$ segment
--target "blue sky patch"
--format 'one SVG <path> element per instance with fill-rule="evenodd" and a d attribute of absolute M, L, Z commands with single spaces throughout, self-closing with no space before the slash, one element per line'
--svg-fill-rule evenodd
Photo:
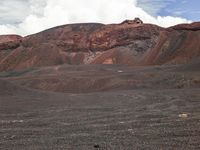
<path fill-rule="evenodd" d="M 144 9 L 146 11 L 154 16 L 160 15 L 161 16 L 172 16 L 181 17 L 194 21 L 200 21 L 200 0 L 139 0 L 138 3 L 138 5 Z"/>

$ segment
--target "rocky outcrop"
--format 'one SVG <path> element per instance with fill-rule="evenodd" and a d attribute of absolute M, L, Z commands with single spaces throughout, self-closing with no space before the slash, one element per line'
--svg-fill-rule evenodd
<path fill-rule="evenodd" d="M 108 25 L 91 23 L 83 24 L 73 24 L 61 26 L 46 30 L 42 32 L 12 41 L 11 42 L 16 42 L 14 46 L 5 48 L 6 46 L 0 51 L 0 71 L 17 70 L 33 67 L 38 67 L 65 64 L 122 64 L 134 66 L 152 65 L 175 64 L 187 63 L 191 60 L 200 56 L 200 38 L 199 23 L 187 24 L 179 25 L 165 29 L 156 25 L 139 23 L 133 21 L 132 23 L 126 21 L 120 24 L 112 24 Z M 7 42 L 1 42 L 5 45 L 9 45 Z M 10 51 L 7 49 L 13 49 Z"/>
<path fill-rule="evenodd" d="M 15 49 L 20 46 L 20 43 L 22 39 L 22 37 L 18 35 L 0 35 L 0 51 L 3 50 Z"/>
<path fill-rule="evenodd" d="M 21 45 L 21 43 L 22 37 L 18 35 L 0 35 L 0 69 L 3 64 L 1 64 L 1 60 L 2 62 L 10 53 Z"/>
<path fill-rule="evenodd" d="M 20 40 L 22 39 L 22 37 L 18 35 L 0 35 L 0 43 L 4 43 L 9 42 Z"/>
<path fill-rule="evenodd" d="M 143 24 L 143 22 L 140 18 L 136 18 L 133 20 L 126 20 L 121 23 L 122 24 Z"/>

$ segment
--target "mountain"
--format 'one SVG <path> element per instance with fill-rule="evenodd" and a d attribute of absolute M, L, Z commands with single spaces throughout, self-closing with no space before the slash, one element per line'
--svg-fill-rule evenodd
<path fill-rule="evenodd" d="M 0 35 L 0 149 L 30 150 L 45 149 L 66 150 L 119 149 L 153 149 L 172 149 L 181 150 L 200 149 L 200 110 L 200 23 L 182 24 L 167 28 L 163 28 L 152 24 L 144 24 L 140 19 L 135 20 L 127 20 L 119 24 L 111 24 L 107 25 L 95 23 L 79 24 L 71 24 L 52 28 L 36 34 L 23 37 L 16 35 Z"/>
<path fill-rule="evenodd" d="M 120 24 L 111 24 L 107 25 L 94 23 L 78 24 L 73 24 L 65 25 L 46 30 L 42 32 L 24 37 L 16 36 L 0 36 L 0 71 L 20 70 L 32 67 L 39 67 L 66 64 L 76 65 L 81 64 L 122 64 L 132 66 L 160 65 L 169 64 L 181 64 L 186 63 L 200 56 L 200 23 L 184 24 L 179 25 L 168 28 L 164 28 L 150 24 L 137 23 L 133 21 L 125 21 Z"/>

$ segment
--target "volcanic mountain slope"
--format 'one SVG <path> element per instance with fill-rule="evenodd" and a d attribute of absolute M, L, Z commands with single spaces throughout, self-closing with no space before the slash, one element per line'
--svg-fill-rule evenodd
<path fill-rule="evenodd" d="M 140 24 L 124 22 L 120 24 L 113 24 L 107 25 L 91 23 L 87 24 L 73 24 L 56 27 L 39 33 L 22 38 L 16 39 L 15 41 L 11 41 L 11 46 L 5 41 L 1 47 L 0 54 L 0 71 L 17 70 L 29 68 L 64 64 L 70 64 L 74 65 L 81 64 L 123 64 L 133 66 L 176 64 L 186 63 L 195 58 L 199 57 L 200 53 L 200 23 L 186 24 L 179 25 L 165 29 L 152 24 Z"/>

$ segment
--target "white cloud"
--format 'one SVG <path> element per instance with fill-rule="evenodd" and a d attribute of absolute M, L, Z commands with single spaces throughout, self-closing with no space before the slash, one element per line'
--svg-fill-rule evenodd
<path fill-rule="evenodd" d="M 166 17 L 154 17 L 149 14 L 141 8 L 137 6 L 137 0 L 79 0 L 29 0 L 30 5 L 31 4 L 29 16 L 28 14 L 19 24 L 15 25 L 0 25 L 0 34 L 16 33 L 18 34 L 25 35 L 35 33 L 54 26 L 71 23 L 89 22 L 112 23 L 117 23 L 121 22 L 126 19 L 132 19 L 136 17 L 140 17 L 144 22 L 157 24 L 165 27 L 184 22 L 188 22 L 187 19 L 168 16 Z"/>
<path fill-rule="evenodd" d="M 27 17 L 27 16 L 30 12 L 29 6 L 27 2 L 27 0 L 0 0 L 0 24 L 6 24 L 10 23 L 11 24 L 15 24 L 20 22 Z"/>
<path fill-rule="evenodd" d="M 16 26 L 10 25 L 0 25 L 0 35 L 3 34 L 14 34 L 18 32 L 16 31 L 20 30 L 15 27 Z"/>

